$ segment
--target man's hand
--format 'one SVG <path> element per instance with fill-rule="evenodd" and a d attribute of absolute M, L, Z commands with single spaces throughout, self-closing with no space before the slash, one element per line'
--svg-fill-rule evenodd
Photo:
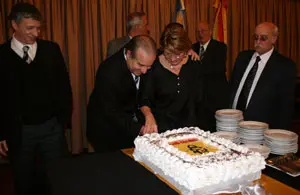
<path fill-rule="evenodd" d="M 158 130 L 155 118 L 154 117 L 152 114 L 150 114 L 144 119 L 146 119 L 144 128 L 143 130 L 143 134 L 152 133 L 157 133 L 158 131 Z"/>
<path fill-rule="evenodd" d="M 193 61 L 200 60 L 200 56 L 195 52 L 193 52 L 195 51 L 191 49 L 188 51 L 188 55 L 192 57 L 191 58 Z"/>
<path fill-rule="evenodd" d="M 7 156 L 8 146 L 7 148 L 6 140 L 2 140 L 4 141 L 0 141 L 0 155 L 5 156 Z"/>
<path fill-rule="evenodd" d="M 145 118 L 145 125 L 141 128 L 140 135 L 143 135 L 149 133 L 153 133 L 158 132 L 158 129 L 155 118 L 154 117 L 150 108 L 151 107 L 146 106 L 142 106 L 144 107 L 141 107 L 141 110 Z"/>

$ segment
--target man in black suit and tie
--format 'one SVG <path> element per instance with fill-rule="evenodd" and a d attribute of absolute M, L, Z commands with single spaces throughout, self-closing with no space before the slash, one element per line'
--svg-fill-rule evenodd
<path fill-rule="evenodd" d="M 270 128 L 290 129 L 291 128 L 294 105 L 294 94 L 296 78 L 296 65 L 292 60 L 280 54 L 274 49 L 274 45 L 278 37 L 278 30 L 277 26 L 271 23 L 265 22 L 258 25 L 255 30 L 254 41 L 255 51 L 251 50 L 241 52 L 237 57 L 230 82 L 231 95 L 230 98 L 231 107 L 244 111 L 244 120 L 253 120 L 268 123 Z"/>
<path fill-rule="evenodd" d="M 199 54 L 202 67 L 202 71 L 204 82 L 203 86 L 204 102 L 205 102 L 204 107 L 203 113 L 200 117 L 199 122 L 200 127 L 206 130 L 215 131 L 216 129 L 215 110 L 226 108 L 228 105 L 228 98 L 229 94 L 228 89 L 228 83 L 226 77 L 226 64 L 227 46 L 222 42 L 220 42 L 211 38 L 212 34 L 212 30 L 207 22 L 199 22 L 197 29 L 197 37 L 198 41 L 192 45 L 193 50 Z"/>
<path fill-rule="evenodd" d="M 135 36 L 140 35 L 148 35 L 149 33 L 149 28 L 147 18 L 145 13 L 143 12 L 132 12 L 134 13 L 130 13 L 128 16 L 126 27 L 128 33 L 126 36 L 112 40 L 109 41 L 107 49 L 107 57 L 109 57 L 116 53 L 117 52 L 127 44 L 130 40 L 132 38 Z"/>
<path fill-rule="evenodd" d="M 156 57 L 156 48 L 154 40 L 151 37 L 143 35 L 139 35 L 132 38 L 130 42 L 121 50 L 100 64 L 97 72 L 95 86 L 89 101 L 87 111 L 87 137 L 96 152 L 101 152 L 114 150 L 118 150 L 123 148 L 132 147 L 134 139 L 139 133 L 143 133 L 143 120 L 139 117 L 140 113 L 138 106 L 138 89 L 143 80 L 141 75 L 146 73 L 148 69 L 150 69 Z"/>
<path fill-rule="evenodd" d="M 39 187 L 43 187 L 44 177 L 35 177 L 42 176 L 46 164 L 54 160 L 61 158 L 67 154 L 67 147 L 64 135 L 64 126 L 71 120 L 72 104 L 72 97 L 69 77 L 62 54 L 59 47 L 56 43 L 44 40 L 37 39 L 40 33 L 41 20 L 41 15 L 37 8 L 30 4 L 26 3 L 20 3 L 13 6 L 9 17 L 14 31 L 12 38 L 0 46 L 0 58 L 1 72 L 0 78 L 1 98 L 0 102 L 1 106 L 0 131 L 0 155 L 8 155 L 12 168 L 15 190 L 16 194 L 44 194 L 44 192 L 38 191 Z"/>

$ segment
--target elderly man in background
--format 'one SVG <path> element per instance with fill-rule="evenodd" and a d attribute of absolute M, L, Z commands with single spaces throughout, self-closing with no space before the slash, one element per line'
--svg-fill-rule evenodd
<path fill-rule="evenodd" d="M 150 29 L 148 25 L 148 21 L 145 13 L 143 12 L 133 12 L 128 15 L 127 23 L 126 25 L 127 31 L 127 35 L 123 37 L 114 39 L 109 41 L 107 49 L 107 58 L 118 52 L 121 49 L 135 36 L 140 35 L 149 35 L 149 33 Z M 187 54 L 192 56 L 193 61 L 194 60 L 198 60 L 201 58 L 197 55 L 198 54 L 191 49 L 190 49 Z M 163 51 L 158 50 L 157 51 L 159 55 Z"/>
<path fill-rule="evenodd" d="M 140 35 L 145 35 L 149 34 L 149 30 L 148 23 L 146 16 L 147 15 L 143 12 L 132 12 L 134 13 L 130 13 L 128 16 L 126 27 L 127 31 L 128 34 L 126 36 L 109 41 L 107 49 L 107 57 L 109 57 L 116 53 L 117 52 L 127 44 L 130 40 L 132 38 L 135 36 Z"/>
<path fill-rule="evenodd" d="M 231 92 L 230 101 L 231 107 L 244 111 L 244 120 L 249 120 L 260 121 L 268 123 L 270 128 L 290 129 L 291 128 L 294 105 L 294 94 L 296 78 L 296 66 L 293 61 L 277 52 L 274 47 L 278 37 L 278 27 L 272 23 L 265 22 L 258 25 L 255 30 L 254 41 L 255 50 L 242 51 L 237 57 L 230 81 Z"/>
<path fill-rule="evenodd" d="M 226 66 L 227 46 L 222 42 L 212 39 L 212 30 L 207 22 L 199 22 L 197 29 L 197 37 L 198 41 L 192 45 L 193 50 L 199 54 L 202 66 L 202 70 L 204 85 L 204 108 L 202 117 L 201 121 L 201 128 L 212 131 L 216 131 L 216 125 L 215 114 L 216 110 L 226 108 L 228 105 L 228 98 L 229 94 L 228 87 L 228 83 L 226 77 Z"/>

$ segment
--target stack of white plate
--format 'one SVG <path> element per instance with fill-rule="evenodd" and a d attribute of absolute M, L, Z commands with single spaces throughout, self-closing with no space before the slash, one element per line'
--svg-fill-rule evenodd
<path fill-rule="evenodd" d="M 264 131 L 268 129 L 268 124 L 262 122 L 254 121 L 243 121 L 239 123 L 239 131 L 240 135 L 241 143 L 248 144 L 263 144 L 264 140 Z"/>
<path fill-rule="evenodd" d="M 243 120 L 243 112 L 239 110 L 233 109 L 224 109 L 216 111 L 215 117 L 216 119 L 216 130 L 218 131 L 237 132 L 238 130 L 238 126 L 239 122 Z"/>
<path fill-rule="evenodd" d="M 226 139 L 228 139 L 232 141 L 233 143 L 240 144 L 240 138 L 238 133 L 236 132 L 230 132 L 221 131 L 217 132 L 213 133 L 213 134 L 223 138 Z"/>
<path fill-rule="evenodd" d="M 246 144 L 245 146 L 251 151 L 260 153 L 263 157 L 264 156 L 265 159 L 268 158 L 269 155 L 271 151 L 271 149 L 265 146 L 257 144 Z"/>
<path fill-rule="evenodd" d="M 298 135 L 295 133 L 290 131 L 278 129 L 271 129 L 264 132 L 264 145 L 270 148 L 271 149 L 271 153 L 275 154 L 282 155 L 289 153 L 296 153 L 298 150 Z"/>

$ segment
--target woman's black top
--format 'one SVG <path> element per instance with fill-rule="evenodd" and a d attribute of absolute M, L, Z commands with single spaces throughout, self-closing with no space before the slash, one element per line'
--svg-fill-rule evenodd
<path fill-rule="evenodd" d="M 189 58 L 186 64 L 183 65 L 178 76 L 171 72 L 162 65 L 158 59 L 154 62 L 152 70 L 145 75 L 143 86 L 140 87 L 141 92 L 140 107 L 145 105 L 150 107 L 158 125 L 159 132 L 163 132 L 167 130 L 171 130 L 177 128 L 197 125 L 197 110 L 201 101 L 202 91 L 202 83 L 200 73 L 200 63 L 197 61 L 193 61 Z"/>

